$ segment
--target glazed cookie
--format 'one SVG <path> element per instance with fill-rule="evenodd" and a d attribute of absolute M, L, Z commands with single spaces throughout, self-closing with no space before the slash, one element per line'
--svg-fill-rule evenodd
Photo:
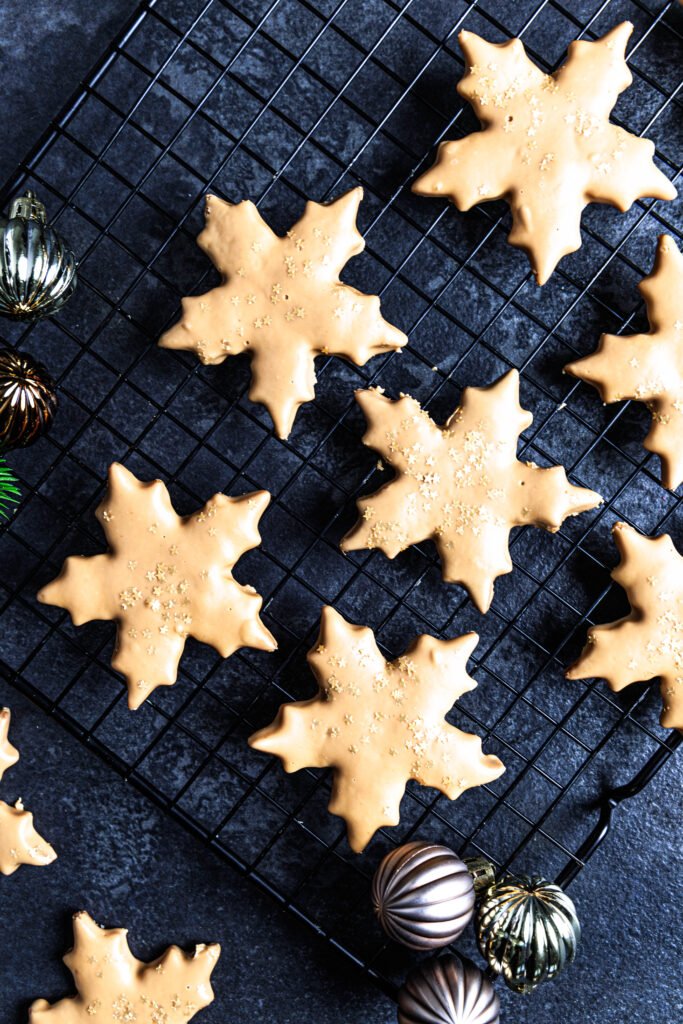
<path fill-rule="evenodd" d="M 160 481 L 142 482 L 120 464 L 110 466 L 108 492 L 96 512 L 109 544 L 109 553 L 92 557 L 68 557 L 58 578 L 39 591 L 38 601 L 68 609 L 76 626 L 95 619 L 114 620 L 118 625 L 116 650 L 111 665 L 127 679 L 130 709 L 138 708 L 157 686 L 173 685 L 188 635 L 213 646 L 225 658 L 243 645 L 271 651 L 277 644 L 258 616 L 263 601 L 253 588 L 236 583 L 230 571 L 243 553 L 259 545 L 258 521 L 271 496 L 265 490 L 235 498 L 216 493 L 199 512 L 180 518 L 173 509 L 167 487 Z"/>
<path fill-rule="evenodd" d="M 361 366 L 378 353 L 401 348 L 407 343 L 407 336 L 381 318 L 379 298 L 362 293 L 338 280 L 346 261 L 364 249 L 364 241 L 356 227 L 356 214 L 364 191 L 357 187 L 329 204 L 307 203 L 303 216 L 283 238 L 276 235 L 263 220 L 254 204 L 247 200 L 235 205 L 213 196 L 206 196 L 206 226 L 197 241 L 222 275 L 224 283 L 202 296 L 183 298 L 181 320 L 160 338 L 160 347 L 194 351 L 203 363 L 216 364 L 235 354 L 248 353 L 251 357 L 252 383 L 249 397 L 267 408 L 279 437 L 288 437 L 299 405 L 314 398 L 315 373 L 314 358 L 321 354 L 340 355 Z"/>
<path fill-rule="evenodd" d="M 121 928 L 104 930 L 98 926 L 86 912 L 80 912 L 73 917 L 74 947 L 63 959 L 73 977 L 78 994 L 51 1005 L 44 999 L 36 1000 L 29 1009 L 29 1024 L 91 1024 L 115 1022 L 137 1022 L 141 1024 L 185 1024 L 212 1002 L 214 997 L 210 979 L 220 955 L 220 945 L 198 945 L 192 955 L 184 953 L 178 946 L 171 946 L 161 957 L 150 963 L 144 963 L 133 956 L 127 943 L 127 931 Z"/>
<path fill-rule="evenodd" d="M 555 533 L 566 518 L 597 506 L 603 500 L 593 491 L 569 484 L 563 467 L 543 468 L 516 460 L 518 434 L 531 424 L 533 417 L 519 405 L 519 375 L 514 369 L 486 388 L 465 387 L 461 403 L 443 427 L 437 425 L 412 397 L 404 396 L 394 402 L 376 389 L 355 392 L 369 426 L 362 442 L 378 451 L 397 475 L 375 493 L 358 501 L 360 520 L 342 540 L 343 551 L 377 548 L 391 559 L 411 545 L 432 538 L 442 561 L 444 581 L 463 584 L 479 611 L 487 612 L 493 598 L 495 578 L 513 570 L 508 548 L 509 533 L 513 526 L 535 525 Z"/>
<path fill-rule="evenodd" d="M 11 719 L 11 712 L 7 707 L 0 709 L 0 781 L 6 770 L 15 764 L 19 759 L 19 753 L 16 749 L 9 741 L 8 735 Z"/>
<path fill-rule="evenodd" d="M 449 197 L 462 211 L 480 203 L 503 198 L 508 202 L 513 219 L 509 242 L 526 251 L 539 284 L 545 284 L 561 258 L 581 246 L 580 222 L 583 209 L 589 202 L 609 203 L 625 213 L 636 199 L 648 196 L 673 200 L 677 189 L 653 163 L 654 145 L 609 122 L 609 115 L 619 95 L 633 81 L 625 60 L 625 47 L 634 26 L 625 21 L 596 41 L 576 40 L 570 44 L 566 64 L 551 76 L 544 73 L 527 57 L 522 41 L 516 38 L 502 44 L 490 43 L 471 32 L 461 31 L 459 39 L 467 68 L 457 90 L 472 106 L 484 130 L 459 140 L 440 143 L 435 164 L 414 183 L 413 191 L 421 195 Z"/>
<path fill-rule="evenodd" d="M 408 779 L 433 787 L 455 800 L 465 789 L 491 782 L 505 771 L 502 762 L 495 755 L 483 755 L 480 737 L 463 732 L 443 721 L 456 699 L 477 685 L 466 673 L 466 663 L 479 638 L 473 633 L 444 642 L 427 635 L 420 636 L 402 657 L 388 663 L 378 649 L 372 629 L 350 624 L 330 606 L 322 610 L 319 639 L 307 658 L 320 688 L 317 697 L 282 706 L 274 722 L 249 738 L 251 747 L 279 756 L 287 773 L 306 767 L 332 767 L 334 771 L 332 795 L 328 810 L 346 820 L 350 848 L 360 853 L 380 826 L 399 824 L 399 807 Z"/>
<path fill-rule="evenodd" d="M 667 728 L 683 729 L 683 560 L 667 533 L 653 539 L 645 536 L 623 522 L 617 522 L 613 528 L 613 535 L 621 560 L 610 575 L 625 590 L 632 609 L 629 615 L 614 622 L 590 628 L 586 645 L 580 657 L 566 672 L 566 677 L 573 680 L 594 677 L 604 678 L 612 690 L 619 691 L 631 683 L 659 677 L 663 706 L 660 724 Z"/>
<path fill-rule="evenodd" d="M 0 874 L 11 875 L 23 864 L 38 866 L 44 866 L 53 862 L 58 857 L 53 848 L 41 838 L 33 826 L 33 815 L 25 809 L 20 799 L 13 807 L 0 800 Z"/>
<path fill-rule="evenodd" d="M 645 449 L 660 455 L 662 481 L 665 487 L 675 489 L 683 480 L 683 256 L 670 236 L 662 235 L 659 240 L 653 273 L 640 282 L 639 289 L 646 303 L 650 327 L 650 333 L 630 336 L 602 335 L 596 353 L 567 365 L 565 371 L 596 386 L 604 402 L 609 403 L 625 399 L 634 399 L 645 403 L 652 414 L 653 424 L 644 442 Z"/>

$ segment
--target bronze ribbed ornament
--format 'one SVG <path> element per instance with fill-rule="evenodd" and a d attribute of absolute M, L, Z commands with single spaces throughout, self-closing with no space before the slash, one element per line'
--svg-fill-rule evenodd
<path fill-rule="evenodd" d="M 44 366 L 27 354 L 8 349 L 0 350 L 0 452 L 31 445 L 47 430 L 51 423 L 57 407 L 57 400 L 54 381 Z"/>
<path fill-rule="evenodd" d="M 45 207 L 30 189 L 25 195 L 14 200 L 10 208 L 9 217 L 0 217 L 0 313 L 18 319 L 33 319 L 54 314 L 69 298 L 76 287 L 76 261 L 73 252 L 68 248 L 55 230 L 47 224 Z"/>
<path fill-rule="evenodd" d="M 573 961 L 581 933 L 581 929 L 573 902 L 560 887 L 537 877 L 505 878 L 493 885 L 486 893 L 478 909 L 476 923 L 477 936 L 480 950 L 492 969 L 501 975 L 509 987 L 519 993 L 530 993 L 542 982 L 554 978 L 565 965 Z"/>
<path fill-rule="evenodd" d="M 372 896 L 376 913 L 383 928 L 391 938 L 413 949 L 435 949 L 452 942 L 463 930 L 471 918 L 474 910 L 475 897 L 472 879 L 464 862 L 449 848 L 438 844 L 416 841 L 404 845 L 392 851 L 382 860 L 373 879 Z"/>
<path fill-rule="evenodd" d="M 499 1024 L 499 999 L 491 983 L 479 969 L 454 955 L 447 955 L 423 963 L 411 973 L 398 994 L 398 1024 Z"/>

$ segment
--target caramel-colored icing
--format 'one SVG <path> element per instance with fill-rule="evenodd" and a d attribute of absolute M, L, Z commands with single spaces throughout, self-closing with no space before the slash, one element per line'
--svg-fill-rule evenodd
<path fill-rule="evenodd" d="M 6 770 L 15 764 L 19 759 L 19 753 L 16 749 L 9 741 L 8 736 L 11 718 L 11 712 L 7 707 L 0 709 L 0 781 Z"/>
<path fill-rule="evenodd" d="M 480 738 L 457 729 L 443 720 L 455 701 L 477 684 L 466 672 L 467 661 L 479 638 L 473 633 L 443 642 L 427 635 L 420 636 L 400 659 L 388 663 L 380 653 L 371 628 L 352 625 L 330 606 L 322 609 L 320 636 L 307 658 L 320 688 L 316 697 L 282 706 L 273 723 L 249 737 L 251 747 L 279 756 L 287 773 L 308 766 L 333 768 L 334 776 L 329 811 L 345 819 L 350 847 L 360 853 L 379 827 L 399 824 L 399 807 L 408 779 L 433 787 L 455 800 L 465 789 L 491 782 L 505 771 L 502 762 L 494 755 L 483 755 Z"/>
<path fill-rule="evenodd" d="M 442 561 L 443 580 L 464 585 L 479 610 L 486 612 L 492 602 L 495 578 L 512 570 L 508 546 L 510 530 L 513 526 L 532 525 L 556 532 L 566 517 L 592 508 L 603 501 L 596 492 L 569 484 L 563 467 L 541 468 L 530 462 L 522 463 L 516 457 L 518 435 L 531 424 L 533 417 L 519 405 L 519 375 L 514 369 L 486 388 L 467 387 L 463 390 L 461 404 L 443 426 L 437 425 L 412 397 L 404 396 L 394 402 L 375 389 L 355 392 L 369 426 L 362 441 L 378 451 L 397 475 L 375 493 L 358 500 L 360 519 L 340 544 L 344 551 L 377 548 L 391 559 L 411 545 L 432 538 Z"/>
<path fill-rule="evenodd" d="M 76 626 L 95 619 L 116 621 L 117 641 L 112 666 L 126 677 L 130 709 L 138 708 L 157 686 L 173 685 L 188 635 L 214 647 L 225 658 L 243 645 L 271 651 L 277 644 L 258 616 L 263 601 L 253 588 L 237 583 L 230 572 L 241 555 L 261 542 L 257 524 L 271 496 L 265 490 L 234 498 L 217 493 L 199 512 L 180 518 L 173 509 L 167 487 L 160 481 L 142 482 L 120 464 L 110 466 L 108 492 L 96 512 L 109 545 L 108 553 L 91 557 L 68 557 L 58 578 L 39 591 L 38 600 L 68 609 Z"/>
<path fill-rule="evenodd" d="M 606 404 L 628 398 L 646 403 L 654 422 L 644 442 L 644 447 L 660 456 L 662 481 L 665 487 L 675 489 L 683 480 L 683 256 L 670 236 L 662 235 L 659 240 L 653 273 L 640 282 L 639 289 L 647 306 L 650 333 L 627 336 L 602 335 L 596 353 L 567 365 L 565 371 L 594 385 Z"/>
<path fill-rule="evenodd" d="M 223 277 L 223 283 L 203 296 L 183 298 L 181 320 L 160 338 L 161 347 L 195 352 L 203 363 L 216 364 L 230 356 L 247 352 L 251 357 L 252 383 L 249 398 L 266 406 L 279 437 L 288 437 L 299 405 L 314 398 L 315 373 L 314 360 L 318 354 L 340 355 L 362 365 L 378 353 L 400 348 L 407 343 L 407 336 L 381 318 L 379 297 L 366 295 L 339 281 L 339 275 L 346 262 L 364 249 L 364 241 L 356 227 L 356 214 L 364 191 L 357 187 L 329 204 L 307 203 L 304 214 L 284 238 L 277 236 L 268 226 L 250 200 L 234 205 L 211 195 L 206 197 L 206 224 L 197 241 Z"/>
<path fill-rule="evenodd" d="M 51 1005 L 44 999 L 36 1000 L 29 1009 L 29 1024 L 158 1024 L 185 1024 L 213 1001 L 214 994 L 209 980 L 220 955 L 220 945 L 197 945 L 194 954 L 187 954 L 173 945 L 160 957 L 150 963 L 144 963 L 133 956 L 129 948 L 126 929 L 101 929 L 85 911 L 74 915 L 74 947 L 63 959 L 73 976 L 77 994 Z"/>
<path fill-rule="evenodd" d="M 683 729 L 683 559 L 667 533 L 651 539 L 621 521 L 613 526 L 613 535 L 621 560 L 610 576 L 625 590 L 632 609 L 629 615 L 612 623 L 591 627 L 581 656 L 566 672 L 567 679 L 604 678 L 612 690 L 619 691 L 631 683 L 659 677 L 663 706 L 661 721 L 663 727 Z"/>
<path fill-rule="evenodd" d="M 0 800 L 0 874 L 11 875 L 23 864 L 38 866 L 44 866 L 53 862 L 58 857 L 52 846 L 45 842 L 33 826 L 33 815 L 25 809 L 20 799 L 12 806 Z"/>
<path fill-rule="evenodd" d="M 581 246 L 580 220 L 583 209 L 590 202 L 604 202 L 626 212 L 636 199 L 647 196 L 673 200 L 677 190 L 653 162 L 654 144 L 610 123 L 609 115 L 620 93 L 631 84 L 632 77 L 625 61 L 625 48 L 634 26 L 625 21 L 596 41 L 576 40 L 570 44 L 566 64 L 551 76 L 544 73 L 528 58 L 521 39 L 495 45 L 466 30 L 458 35 L 467 70 L 456 88 L 473 108 L 484 130 L 439 145 L 435 164 L 414 183 L 412 191 L 425 196 L 447 196 L 463 211 L 480 203 L 502 198 L 508 202 L 513 217 L 509 243 L 526 250 L 539 284 L 545 283 L 562 257 Z"/>

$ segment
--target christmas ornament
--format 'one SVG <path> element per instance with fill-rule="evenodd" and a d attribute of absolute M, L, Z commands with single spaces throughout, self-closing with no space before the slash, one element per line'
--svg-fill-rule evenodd
<path fill-rule="evenodd" d="M 9 505 L 18 503 L 20 495 L 20 491 L 17 485 L 17 481 L 12 471 L 7 465 L 4 459 L 0 458 L 0 519 L 8 517 Z"/>
<path fill-rule="evenodd" d="M 479 969 L 454 955 L 447 955 L 424 963 L 411 973 L 398 994 L 398 1024 L 499 1024 L 499 999 L 491 983 Z"/>
<path fill-rule="evenodd" d="M 581 933 L 581 929 L 573 902 L 560 887 L 535 876 L 515 879 L 507 877 L 496 883 L 486 892 L 477 912 L 476 927 L 480 950 L 492 969 L 502 975 L 507 986 L 519 993 L 530 993 L 543 981 L 551 979 L 566 965 L 573 961 Z"/>
<path fill-rule="evenodd" d="M 56 386 L 51 376 L 42 364 L 27 354 L 7 349 L 0 351 L 0 449 L 5 451 L 31 445 L 49 428 L 57 407 Z"/>
<path fill-rule="evenodd" d="M 76 261 L 73 252 L 67 248 L 58 234 L 47 224 L 45 207 L 29 189 L 25 194 L 12 202 L 8 218 L 0 217 L 0 313 L 20 319 L 34 319 L 56 313 L 71 296 L 76 286 Z"/>
<path fill-rule="evenodd" d="M 480 898 L 495 882 L 495 869 L 493 864 L 484 857 L 480 856 L 465 858 L 464 862 L 471 877 L 474 885 L 475 897 Z"/>
<path fill-rule="evenodd" d="M 387 854 L 379 865 L 373 880 L 372 895 L 375 911 L 384 930 L 392 939 L 414 949 L 434 949 L 448 944 L 457 938 L 470 920 L 474 911 L 475 897 L 473 881 L 465 863 L 448 847 L 431 843 L 415 841 L 401 846 Z"/>

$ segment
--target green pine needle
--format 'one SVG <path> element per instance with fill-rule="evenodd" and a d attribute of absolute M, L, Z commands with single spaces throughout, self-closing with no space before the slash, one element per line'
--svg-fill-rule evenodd
<path fill-rule="evenodd" d="M 10 505 L 18 503 L 21 495 L 17 480 L 13 472 L 7 465 L 4 459 L 0 456 L 0 518 L 8 518 Z"/>

